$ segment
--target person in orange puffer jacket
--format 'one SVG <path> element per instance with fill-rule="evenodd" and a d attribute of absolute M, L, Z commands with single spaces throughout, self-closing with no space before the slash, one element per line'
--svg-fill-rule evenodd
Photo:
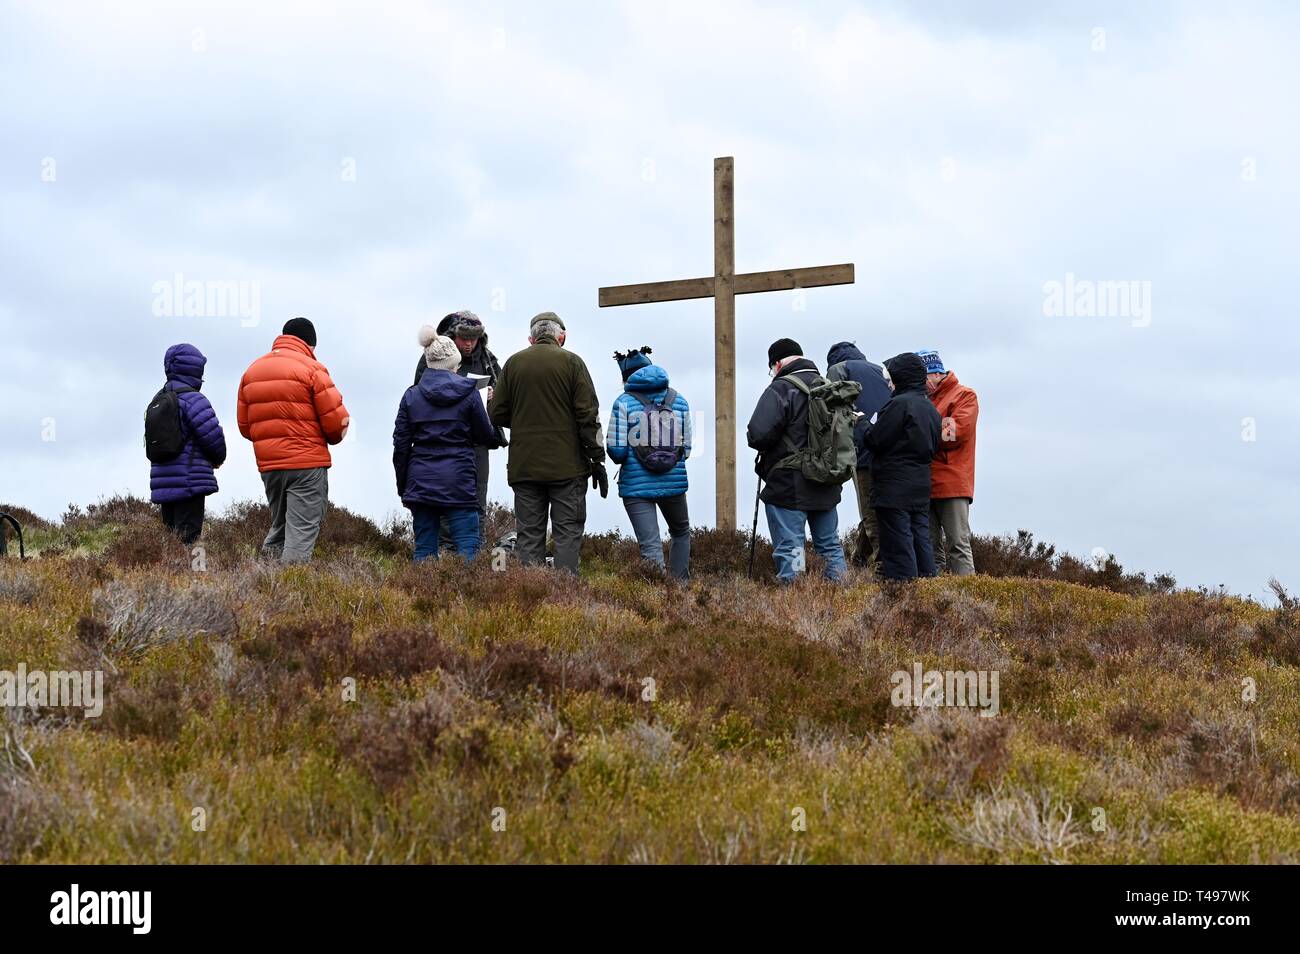
<path fill-rule="evenodd" d="M 969 576 L 975 572 L 971 542 L 969 511 L 973 502 L 976 432 L 979 407 L 976 392 L 958 381 L 956 374 L 946 369 L 938 353 L 932 349 L 916 352 L 926 364 L 928 393 L 941 418 L 940 443 L 931 467 L 930 533 L 937 571 Z"/>
<path fill-rule="evenodd" d="M 332 461 L 328 446 L 342 441 L 351 419 L 326 367 L 315 358 L 316 332 L 310 320 L 300 317 L 288 320 L 269 353 L 253 361 L 239 383 L 236 419 L 240 433 L 253 443 L 273 521 L 262 548 L 264 554 L 287 563 L 310 561 L 329 500 L 327 473 Z"/>

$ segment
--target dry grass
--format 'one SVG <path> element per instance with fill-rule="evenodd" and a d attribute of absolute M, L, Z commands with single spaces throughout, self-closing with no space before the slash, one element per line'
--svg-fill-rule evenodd
<path fill-rule="evenodd" d="M 1300 607 L 1282 589 L 1277 609 L 1213 593 L 1174 591 L 1162 581 L 1067 560 L 1035 544 L 1003 542 L 1003 574 L 882 588 L 856 574 L 846 589 L 809 578 L 784 591 L 771 584 L 769 550 L 758 553 L 761 579 L 746 580 L 747 539 L 696 530 L 693 581 L 671 586 L 643 567 L 630 540 L 609 534 L 589 538 L 577 581 L 536 567 L 493 572 L 488 559 L 410 564 L 408 530 L 332 510 L 315 564 L 284 569 L 255 558 L 267 518 L 261 505 L 238 505 L 208 525 L 206 572 L 195 572 L 188 551 L 161 534 L 149 505 L 116 497 L 32 530 L 37 559 L 0 562 L 0 666 L 105 669 L 105 714 L 94 720 L 8 709 L 0 755 L 0 861 L 68 862 L 415 861 L 710 863 L 924 862 L 1185 863 L 1300 860 L 1300 668 Z M 924 669 L 999 671 L 1001 714 L 891 705 L 891 673 Z M 510 516 L 494 507 L 488 535 L 503 532 Z M 190 828 L 193 807 L 208 809 L 207 831 Z"/>

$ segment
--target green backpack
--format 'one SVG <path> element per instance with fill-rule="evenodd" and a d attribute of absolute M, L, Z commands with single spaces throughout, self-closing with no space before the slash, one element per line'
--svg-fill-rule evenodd
<path fill-rule="evenodd" d="M 808 442 L 805 448 L 797 448 L 787 433 L 785 441 L 790 453 L 775 466 L 799 470 L 806 479 L 817 483 L 839 485 L 850 479 L 856 471 L 857 451 L 854 443 L 855 403 L 862 390 L 860 383 L 848 380 L 830 381 L 817 376 L 810 387 L 793 374 L 785 379 L 808 396 L 807 422 Z"/>

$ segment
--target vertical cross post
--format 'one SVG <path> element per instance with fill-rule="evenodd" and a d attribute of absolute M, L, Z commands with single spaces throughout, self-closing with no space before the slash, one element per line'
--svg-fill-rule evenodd
<path fill-rule="evenodd" d="M 714 159 L 714 272 L 711 276 L 627 285 L 601 287 L 598 291 L 598 305 L 607 307 L 714 297 L 715 303 L 715 471 L 716 525 L 721 531 L 736 531 L 736 462 L 735 295 L 854 283 L 854 266 L 850 263 L 735 274 L 733 157 L 722 157 Z"/>
<path fill-rule="evenodd" d="M 716 525 L 720 531 L 733 532 L 736 528 L 736 499 L 735 418 L 736 410 L 735 357 L 735 275 L 733 157 L 721 157 L 714 160 L 714 228 L 715 264 L 714 287 L 715 317 L 715 425 L 716 471 L 715 475 Z"/>

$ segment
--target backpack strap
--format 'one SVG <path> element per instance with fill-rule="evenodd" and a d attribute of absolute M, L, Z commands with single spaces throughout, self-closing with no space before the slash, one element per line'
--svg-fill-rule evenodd
<path fill-rule="evenodd" d="M 640 392 L 626 391 L 626 393 L 632 396 L 642 404 L 646 408 L 652 407 L 656 402 L 649 398 L 645 392 Z M 677 392 L 670 387 L 666 391 L 664 397 L 660 403 L 665 407 L 671 410 L 674 402 L 677 396 Z"/>
<path fill-rule="evenodd" d="M 801 391 L 808 397 L 810 394 L 810 387 L 792 373 L 784 378 L 787 382 Z"/>
<path fill-rule="evenodd" d="M 801 379 L 795 376 L 799 371 L 784 377 L 786 381 L 800 391 L 806 396 L 811 398 L 811 388 Z M 782 435 L 787 448 L 791 455 L 797 455 L 803 450 L 795 445 L 788 432 Z M 824 379 L 818 374 L 814 379 L 814 386 L 818 383 L 825 383 Z"/>

